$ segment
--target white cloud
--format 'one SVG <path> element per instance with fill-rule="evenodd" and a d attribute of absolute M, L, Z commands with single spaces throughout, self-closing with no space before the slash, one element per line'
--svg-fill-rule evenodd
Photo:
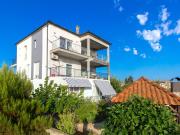
<path fill-rule="evenodd" d="M 159 42 L 150 42 L 151 48 L 152 46 L 153 51 L 160 52 L 162 49 L 162 44 L 161 46 Z"/>
<path fill-rule="evenodd" d="M 143 54 L 140 54 L 140 58 L 141 57 L 145 59 L 146 58 L 146 54 L 145 53 L 141 53 Z"/>
<path fill-rule="evenodd" d="M 120 5 L 120 0 L 114 0 L 114 4 L 115 8 L 119 7 Z"/>
<path fill-rule="evenodd" d="M 124 9 L 121 5 L 118 10 L 119 10 L 121 13 Z"/>
<path fill-rule="evenodd" d="M 162 47 L 159 42 L 161 38 L 161 30 L 157 29 L 153 30 L 143 30 L 142 32 L 139 30 L 135 31 L 137 32 L 137 35 L 141 36 L 145 39 L 144 40 L 148 41 L 148 42 L 153 50 L 154 51 L 158 52 L 161 51 Z"/>
<path fill-rule="evenodd" d="M 163 23 L 160 25 L 162 29 L 163 34 L 167 36 L 171 35 L 175 32 L 174 31 L 173 29 L 169 29 L 169 25 L 171 24 L 171 21 L 167 21 L 169 22 Z"/>
<path fill-rule="evenodd" d="M 145 14 L 139 14 L 136 16 L 139 21 L 139 22 L 141 25 L 145 25 L 148 20 L 148 14 L 150 13 L 146 12 Z"/>
<path fill-rule="evenodd" d="M 131 48 L 127 47 L 126 48 L 125 46 L 124 51 L 127 52 L 131 51 Z"/>
<path fill-rule="evenodd" d="M 165 22 L 167 20 L 170 15 L 168 11 L 167 12 L 167 8 L 164 7 L 166 6 L 162 6 L 162 8 L 161 12 L 159 16 L 161 20 L 161 21 Z"/>
<path fill-rule="evenodd" d="M 180 36 L 178 39 L 179 43 L 180 41 Z"/>
<path fill-rule="evenodd" d="M 138 55 L 138 50 L 135 48 L 133 48 L 133 53 L 134 55 Z"/>
<path fill-rule="evenodd" d="M 178 35 L 179 33 L 180 35 L 180 18 L 177 22 L 177 24 L 174 30 L 174 33 Z"/>
<path fill-rule="evenodd" d="M 127 52 L 131 52 L 131 50 L 132 50 L 132 54 L 136 56 L 139 56 L 145 59 L 147 57 L 145 53 L 139 53 L 139 52 L 136 48 L 132 48 L 132 49 L 130 47 L 126 46 L 125 48 L 124 46 L 124 51 Z"/>
<path fill-rule="evenodd" d="M 137 35 L 142 36 L 143 36 L 144 40 L 146 40 L 150 42 L 158 42 L 161 38 L 161 30 L 157 29 L 153 30 L 143 30 L 142 32 L 139 30 L 135 31 L 137 32 Z"/>
<path fill-rule="evenodd" d="M 120 1 L 121 0 L 114 0 L 114 6 L 117 10 L 118 9 L 119 12 L 122 12 L 124 9 L 121 4 Z"/>

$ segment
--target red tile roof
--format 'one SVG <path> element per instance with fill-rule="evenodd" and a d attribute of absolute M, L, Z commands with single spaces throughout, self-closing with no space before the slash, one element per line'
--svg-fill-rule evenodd
<path fill-rule="evenodd" d="M 149 99 L 155 102 L 155 103 L 167 105 L 180 105 L 180 97 L 179 97 L 172 93 L 168 91 L 164 88 L 160 86 L 159 85 L 154 83 L 143 77 L 142 77 L 136 81 L 132 84 L 123 90 L 123 92 L 121 92 L 115 96 L 113 97 L 111 101 L 115 103 L 118 102 L 123 102 L 127 101 L 130 96 L 134 95 L 138 95 L 145 98 Z"/>

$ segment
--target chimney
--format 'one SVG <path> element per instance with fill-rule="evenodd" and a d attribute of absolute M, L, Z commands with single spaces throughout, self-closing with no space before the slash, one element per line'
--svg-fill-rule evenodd
<path fill-rule="evenodd" d="M 76 27 L 76 34 L 80 34 L 80 28 L 77 24 Z"/>

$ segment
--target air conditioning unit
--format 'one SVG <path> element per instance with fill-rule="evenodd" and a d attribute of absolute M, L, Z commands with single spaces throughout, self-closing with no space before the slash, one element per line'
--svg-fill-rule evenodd
<path fill-rule="evenodd" d="M 53 53 L 51 53 L 51 59 L 56 60 L 58 60 L 59 57 L 57 57 L 59 56 Z"/>

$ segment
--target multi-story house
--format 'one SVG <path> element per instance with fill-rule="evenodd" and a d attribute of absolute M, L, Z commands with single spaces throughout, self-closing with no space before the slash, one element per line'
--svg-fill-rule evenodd
<path fill-rule="evenodd" d="M 86 32 L 82 34 L 79 33 L 79 26 L 76 27 L 76 32 L 70 31 L 52 22 L 48 21 L 48 22 L 41 26 L 30 34 L 21 40 L 17 44 L 17 72 L 25 72 L 28 78 L 31 79 L 34 85 L 34 89 L 38 87 L 40 83 L 43 83 L 45 78 L 48 76 L 50 80 L 54 80 L 54 82 L 58 84 L 67 85 L 70 91 L 76 92 L 83 91 L 85 97 L 100 98 L 104 96 L 111 96 L 115 94 L 115 92 L 109 82 L 110 78 L 110 43 L 102 38 L 90 32 Z M 102 71 L 101 68 L 106 69 L 106 73 L 100 73 L 97 71 Z"/>

